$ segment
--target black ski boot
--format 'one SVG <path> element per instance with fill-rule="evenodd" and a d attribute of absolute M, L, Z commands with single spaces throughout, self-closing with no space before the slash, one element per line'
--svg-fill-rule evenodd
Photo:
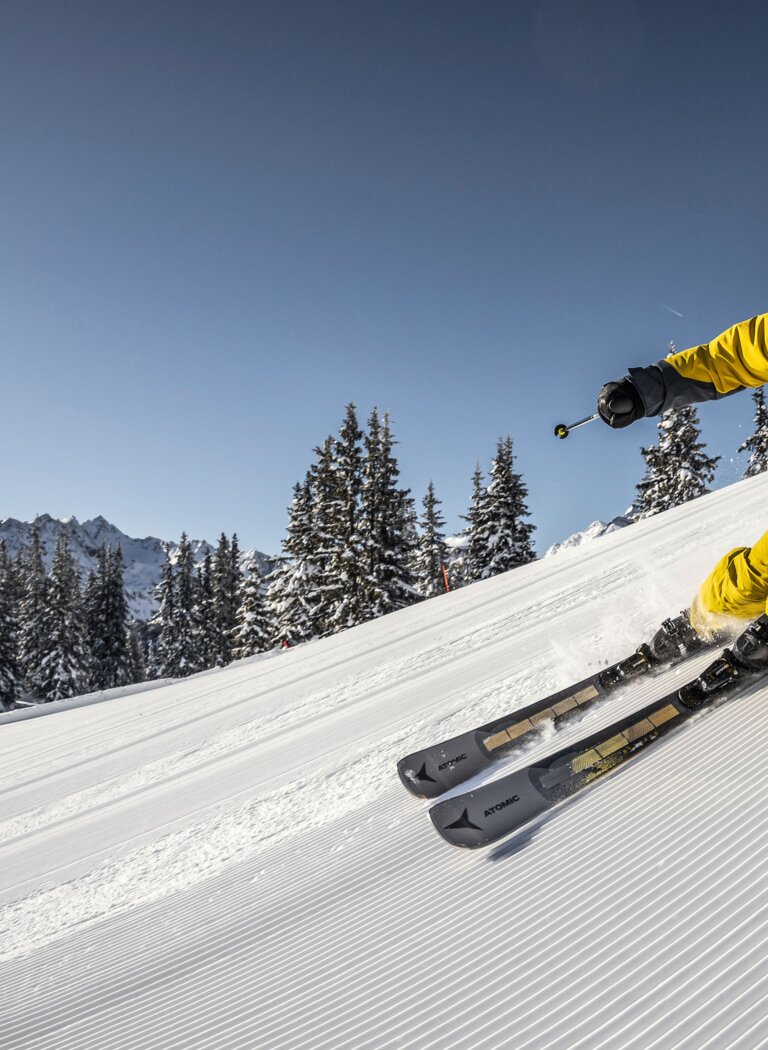
<path fill-rule="evenodd" d="M 682 612 L 676 617 L 665 620 L 648 645 L 641 648 L 646 648 L 652 662 L 662 664 L 676 661 L 706 648 L 708 644 L 695 630 L 691 624 L 688 610 Z"/>
<path fill-rule="evenodd" d="M 685 610 L 676 617 L 665 620 L 650 642 L 641 644 L 633 655 L 620 663 L 605 671 L 600 678 L 600 684 L 606 688 L 614 688 L 618 685 L 650 670 L 672 665 L 698 652 L 724 642 L 726 638 L 713 638 L 708 641 L 699 636 L 691 624 L 689 612 Z"/>
<path fill-rule="evenodd" d="M 764 614 L 749 625 L 743 633 L 737 638 L 732 647 L 734 658 L 740 665 L 748 669 L 759 671 L 768 670 L 768 615 Z"/>
<path fill-rule="evenodd" d="M 714 694 L 726 691 L 745 680 L 768 672 L 768 616 L 764 614 L 749 625 L 730 648 L 726 648 L 714 662 L 708 666 L 696 680 L 680 690 L 679 698 L 690 709 L 698 708 L 709 702 Z"/>
<path fill-rule="evenodd" d="M 649 671 L 676 663 L 688 656 L 712 644 L 704 641 L 693 628 L 687 611 L 683 611 L 676 617 L 665 620 L 650 642 L 641 644 L 633 655 L 600 674 L 599 683 L 605 689 L 613 688 Z"/>

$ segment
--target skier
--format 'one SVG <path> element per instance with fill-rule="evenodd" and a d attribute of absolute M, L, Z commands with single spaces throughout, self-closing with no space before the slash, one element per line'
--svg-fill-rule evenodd
<path fill-rule="evenodd" d="M 624 428 L 642 417 L 658 415 L 667 410 L 699 402 L 715 400 L 750 387 L 755 388 L 768 382 L 768 314 L 763 314 L 733 326 L 710 342 L 672 355 L 649 366 L 629 369 L 629 374 L 619 380 L 606 383 L 599 392 L 597 406 L 600 417 L 612 428 Z M 687 613 L 673 621 L 686 644 L 696 637 L 711 640 L 733 631 L 734 622 L 758 618 L 767 625 L 766 611 L 768 600 L 768 531 L 750 547 L 736 547 L 721 558 L 701 585 Z M 664 648 L 665 638 L 657 636 L 650 646 Z"/>
<path fill-rule="evenodd" d="M 641 675 L 654 672 L 717 643 L 736 637 L 696 677 L 629 715 L 521 768 L 459 793 L 454 792 L 432 806 L 429 816 L 439 834 L 452 845 L 474 849 L 513 833 L 620 766 L 706 708 L 755 683 L 764 681 L 768 668 L 768 532 L 751 547 L 737 547 L 718 561 L 695 595 L 690 609 L 667 621 L 652 639 L 624 660 L 527 707 L 401 759 L 397 769 L 405 787 L 420 798 L 434 798 L 463 783 L 515 748 L 526 745 L 541 724 L 555 724 Z M 630 369 L 627 377 L 604 384 L 598 396 L 598 414 L 611 428 L 624 428 L 638 419 L 768 383 L 768 313 L 736 325 L 711 342 L 673 355 L 650 366 Z M 570 427 L 558 426 L 554 432 L 560 438 L 594 416 Z"/>

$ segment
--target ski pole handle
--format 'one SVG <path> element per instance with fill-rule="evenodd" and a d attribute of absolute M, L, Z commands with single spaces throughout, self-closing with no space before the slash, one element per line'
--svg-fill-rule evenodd
<path fill-rule="evenodd" d="M 570 425 L 562 424 L 558 424 L 554 429 L 554 433 L 556 437 L 563 439 L 567 437 L 571 431 L 588 423 L 598 418 L 598 412 L 592 415 Z"/>

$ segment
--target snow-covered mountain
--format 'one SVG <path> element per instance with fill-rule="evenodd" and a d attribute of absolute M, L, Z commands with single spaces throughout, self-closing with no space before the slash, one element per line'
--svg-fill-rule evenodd
<path fill-rule="evenodd" d="M 73 551 L 83 568 L 84 574 L 96 567 L 98 549 L 104 543 L 114 548 L 121 546 L 125 564 L 125 586 L 132 617 L 146 621 L 156 607 L 154 593 L 168 551 L 173 562 L 178 548 L 178 543 L 151 537 L 136 539 L 128 536 L 101 516 L 81 523 L 75 517 L 57 519 L 45 514 L 38 517 L 45 550 L 46 567 L 50 568 L 56 544 L 63 532 L 67 534 Z M 33 523 L 7 518 L 0 520 L 0 538 L 5 539 L 12 557 L 23 546 L 29 543 Z M 243 568 L 254 558 L 264 572 L 268 570 L 273 559 L 256 550 L 242 552 L 240 564 Z M 192 540 L 191 544 L 196 562 L 202 561 L 208 551 L 213 552 L 214 546 L 203 540 Z"/>
<path fill-rule="evenodd" d="M 573 534 L 563 541 L 553 544 L 542 556 L 546 558 L 564 551 L 579 547 L 596 539 L 601 538 L 634 523 L 634 519 L 628 515 L 618 516 L 607 523 L 599 520 L 592 523 L 584 530 Z"/>
<path fill-rule="evenodd" d="M 396 775 L 398 756 L 516 709 L 626 654 L 664 618 L 684 607 L 698 583 L 723 551 L 754 540 L 766 527 L 768 476 L 762 475 L 621 530 L 558 558 L 545 559 L 320 641 L 172 683 L 0 715 L 0 964 L 0 1044 L 4 1050 L 438 1050 L 649 1050 L 762 1047 L 768 1031 L 768 769 L 768 686 L 758 687 L 686 725 L 613 775 L 491 852 L 454 851 L 434 834 L 425 806 L 406 794 Z M 702 667 L 706 655 L 662 676 L 639 681 L 480 777 L 477 784 L 563 746 L 664 695 Z"/>

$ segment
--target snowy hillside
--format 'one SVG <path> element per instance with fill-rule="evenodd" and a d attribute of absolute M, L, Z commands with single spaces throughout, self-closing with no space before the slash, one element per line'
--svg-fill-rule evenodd
<path fill-rule="evenodd" d="M 46 568 L 50 568 L 56 544 L 62 533 L 67 534 L 71 547 L 85 574 L 96 567 L 99 547 L 104 543 L 115 549 L 120 545 L 125 563 L 125 586 L 131 614 L 136 619 L 147 620 L 156 607 L 155 591 L 168 550 L 173 561 L 178 548 L 178 543 L 151 537 L 135 539 L 128 536 L 101 516 L 81 523 L 74 517 L 58 520 L 46 514 L 38 517 L 45 551 Z M 8 518 L 0 520 L 0 538 L 6 541 L 11 556 L 15 556 L 20 548 L 29 543 L 33 523 Z M 204 540 L 191 540 L 195 561 L 202 562 L 207 552 L 213 553 L 214 548 Z M 263 569 L 271 560 L 259 551 L 251 550 L 241 553 L 241 566 L 245 567 L 253 557 Z"/>
<path fill-rule="evenodd" d="M 514 572 L 422 604 L 327 640 L 88 706 L 60 705 L 0 716 L 0 963 L 0 1044 L 4 1050 L 251 1048 L 262 1050 L 361 1050 L 365 1048 L 690 1048 L 763 1046 L 768 1030 L 768 769 L 763 755 L 768 728 L 768 684 L 698 719 L 623 770 L 494 851 L 452 851 L 433 831 L 424 805 L 406 794 L 395 775 L 397 757 L 558 689 L 633 648 L 662 618 L 681 609 L 712 562 L 730 546 L 753 541 L 767 527 L 768 476 L 762 476 Z M 682 679 L 677 670 L 629 689 L 535 746 L 563 745 L 666 692 Z"/>

